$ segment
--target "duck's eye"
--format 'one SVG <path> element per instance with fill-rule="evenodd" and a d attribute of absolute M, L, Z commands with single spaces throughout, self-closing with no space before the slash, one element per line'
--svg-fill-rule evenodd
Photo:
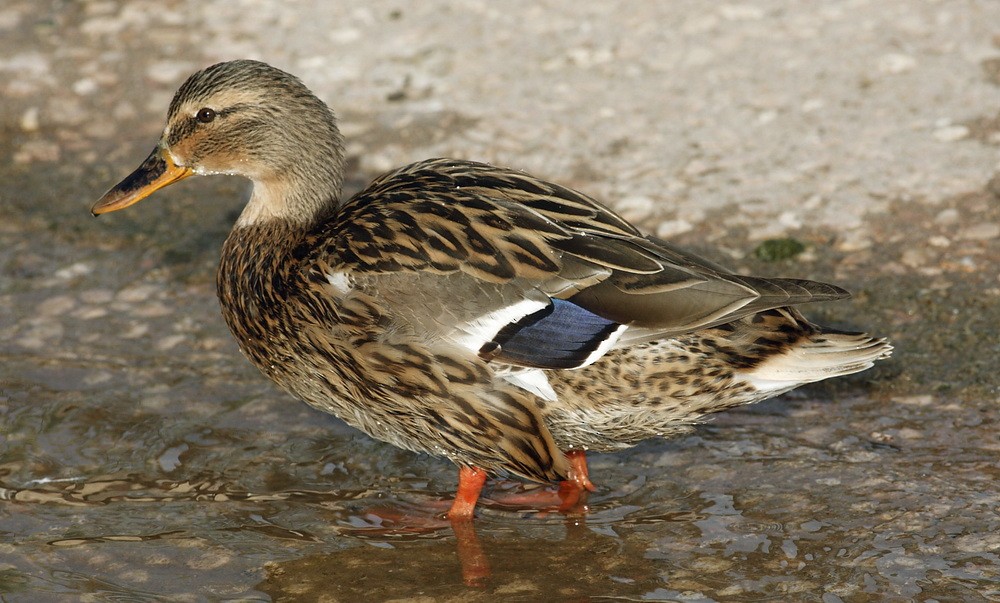
<path fill-rule="evenodd" d="M 211 122 L 215 119 L 217 114 L 216 111 L 210 108 L 202 108 L 197 112 L 196 117 L 197 120 L 202 123 L 207 123 Z"/>

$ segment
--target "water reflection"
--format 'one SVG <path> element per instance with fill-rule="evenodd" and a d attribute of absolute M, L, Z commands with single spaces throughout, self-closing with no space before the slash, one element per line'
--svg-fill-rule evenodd
<path fill-rule="evenodd" d="M 0 493 L 8 525 L 17 522 L 11 515 L 62 517 L 56 523 L 65 525 L 71 515 L 91 520 L 33 545 L 60 551 L 61 563 L 81 563 L 92 573 L 95 559 L 108 562 L 105 575 L 86 592 L 109 592 L 130 584 L 141 593 L 136 577 L 150 576 L 148 556 L 136 551 L 210 551 L 220 580 L 229 566 L 231 581 L 253 567 L 237 560 L 259 557 L 267 575 L 257 588 L 279 600 L 314 589 L 354 600 L 364 595 L 377 598 L 415 595 L 414 585 L 427 585 L 429 595 L 471 585 L 492 593 L 505 592 L 518 596 L 547 591 L 555 585 L 565 596 L 582 596 L 608 589 L 641 593 L 657 583 L 657 569 L 619 535 L 634 507 L 608 504 L 613 492 L 596 495 L 589 517 L 514 509 L 487 499 L 476 522 L 448 523 L 443 517 L 447 497 L 403 489 L 400 498 L 386 499 L 369 491 L 325 491 L 293 490 L 265 493 L 238 492 L 216 476 L 185 480 L 151 479 L 138 474 L 117 474 L 88 479 L 34 480 L 19 488 L 0 482 Z M 657 517 L 647 511 L 636 525 L 668 521 L 687 523 L 696 516 L 685 511 Z M 64 587 L 80 588 L 72 573 L 61 573 L 56 581 Z M 495 494 L 502 495 L 520 486 L 500 483 Z M 207 565 L 203 555 L 195 555 L 193 563 Z M 358 579 L 344 580 L 345 571 Z"/>
<path fill-rule="evenodd" d="M 459 522 L 450 528 L 426 534 L 424 538 L 384 537 L 368 541 L 371 546 L 315 555 L 269 566 L 266 579 L 257 586 L 277 600 L 298 596 L 310 601 L 323 593 L 338 600 L 382 600 L 424 596 L 434 598 L 460 596 L 465 600 L 540 599 L 554 596 L 559 600 L 582 600 L 604 596 L 644 596 L 660 587 L 658 565 L 616 535 L 590 528 L 583 517 L 550 517 L 534 520 L 491 510 L 476 522 Z M 346 582 L 339 578 L 345 573 L 355 578 Z M 340 568 L 344 571 L 330 574 L 331 567 Z M 460 591 L 460 587 L 473 587 L 471 591 Z"/>

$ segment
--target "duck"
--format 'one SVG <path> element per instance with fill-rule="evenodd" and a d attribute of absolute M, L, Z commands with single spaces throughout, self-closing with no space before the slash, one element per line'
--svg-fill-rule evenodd
<path fill-rule="evenodd" d="M 888 339 L 816 326 L 799 313 L 800 304 L 846 299 L 850 294 L 838 286 L 810 280 L 743 276 L 640 230 L 591 196 L 519 171 L 468 160 L 434 157 L 387 172 L 350 198 L 344 198 L 345 147 L 334 112 L 295 76 L 258 60 L 234 60 L 211 65 L 188 77 L 173 96 L 159 143 L 141 164 L 92 206 L 94 216 L 121 210 L 180 180 L 196 175 L 235 174 L 251 180 L 253 189 L 222 249 L 216 285 L 224 319 L 244 356 L 283 391 L 377 439 L 411 451 L 446 457 L 459 466 L 458 491 L 445 516 L 452 521 L 472 520 L 487 476 L 500 475 L 556 485 L 565 505 L 579 504 L 593 488 L 585 453 L 620 451 L 647 439 L 687 434 L 710 414 L 771 398 L 804 384 L 867 370 L 893 351 Z"/>

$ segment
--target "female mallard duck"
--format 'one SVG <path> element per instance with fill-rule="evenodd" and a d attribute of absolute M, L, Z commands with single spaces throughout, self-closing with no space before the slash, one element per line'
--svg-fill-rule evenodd
<path fill-rule="evenodd" d="M 806 383 L 865 370 L 892 351 L 887 341 L 863 334 L 826 331 L 806 321 L 792 305 L 848 297 L 840 287 L 811 281 L 740 276 L 643 233 L 588 196 L 516 171 L 455 159 L 429 159 L 386 173 L 349 200 L 341 197 L 344 168 L 343 142 L 331 110 L 293 76 L 261 62 L 240 60 L 217 64 L 192 75 L 174 95 L 160 143 L 138 169 L 103 196 L 91 210 L 96 215 L 126 208 L 161 188 L 191 175 L 236 174 L 252 179 L 253 191 L 224 246 L 216 283 L 225 319 L 245 355 L 267 376 L 291 394 L 373 436 L 406 449 L 447 456 L 460 466 L 458 495 L 448 514 L 451 519 L 470 519 L 487 472 L 505 472 L 538 481 L 561 480 L 563 500 L 575 500 L 593 487 L 587 476 L 584 450 L 617 451 L 650 437 L 682 434 L 706 414 L 766 399 Z"/>

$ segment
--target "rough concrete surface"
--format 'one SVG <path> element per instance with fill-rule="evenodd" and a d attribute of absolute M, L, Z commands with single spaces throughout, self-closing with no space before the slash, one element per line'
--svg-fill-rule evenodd
<path fill-rule="evenodd" d="M 208 600 L 418 600 L 628 598 L 698 601 L 755 600 L 997 600 L 1000 596 L 1000 442 L 997 435 L 1000 376 L 1000 4 L 995 0 L 879 0 L 702 2 L 444 1 L 323 2 L 98 0 L 83 2 L 7 0 L 0 5 L 0 533 L 0 593 L 5 601 L 141 599 Z M 218 250 L 247 190 L 239 179 L 195 179 L 123 213 L 93 220 L 90 203 L 142 160 L 157 138 L 171 94 L 189 73 L 214 61 L 255 57 L 297 74 L 341 116 L 355 189 L 383 170 L 422 158 L 447 155 L 516 167 L 603 199 L 641 227 L 742 271 L 832 281 L 856 292 L 854 300 L 810 309 L 817 321 L 891 336 L 897 348 L 893 359 L 862 375 L 810 387 L 782 399 L 720 416 L 693 436 L 594 459 L 592 471 L 601 489 L 584 524 L 485 508 L 477 527 L 493 573 L 483 587 L 467 590 L 450 530 L 403 538 L 372 531 L 359 507 L 385 500 L 403 505 L 446 496 L 455 481 L 449 464 L 380 445 L 277 393 L 240 358 L 218 315 L 212 283 Z M 763 241 L 783 236 L 804 243 L 804 253 L 767 263 L 753 253 Z"/>

